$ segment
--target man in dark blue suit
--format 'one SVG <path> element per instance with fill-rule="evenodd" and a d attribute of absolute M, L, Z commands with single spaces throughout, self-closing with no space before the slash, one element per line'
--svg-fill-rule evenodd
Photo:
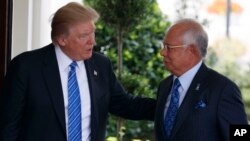
<path fill-rule="evenodd" d="M 163 60 L 165 66 L 172 74 L 161 82 L 158 90 L 155 123 L 156 140 L 159 141 L 229 141 L 229 128 L 231 124 L 248 124 L 247 117 L 242 100 L 240 91 L 236 84 L 224 76 L 207 67 L 204 63 L 203 60 L 206 54 L 208 43 L 208 39 L 207 34 L 201 25 L 197 22 L 191 19 L 183 19 L 178 21 L 172 26 L 170 27 L 165 36 L 161 53 Z M 179 83 L 173 84 L 175 81 Z"/>
<path fill-rule="evenodd" d="M 53 43 L 40 49 L 23 53 L 14 58 L 11 62 L 7 71 L 4 92 L 1 96 L 0 137 L 0 141 L 69 141 L 73 140 L 82 141 L 104 141 L 108 114 L 109 113 L 126 118 L 136 120 L 153 120 L 155 111 L 156 101 L 149 98 L 142 98 L 134 97 L 126 93 L 117 80 L 113 71 L 110 60 L 101 54 L 92 52 L 95 44 L 95 22 L 99 17 L 98 13 L 92 8 L 75 3 L 70 3 L 60 8 L 55 14 L 51 24 L 52 30 L 51 35 Z M 72 97 L 68 96 L 73 93 L 77 100 L 70 103 L 77 103 L 77 108 L 73 109 L 72 113 L 77 112 L 77 114 L 69 114 L 70 105 L 69 102 Z M 74 117 L 81 120 L 73 123 L 77 129 L 69 129 L 69 121 L 77 121 L 70 117 Z M 68 73 L 74 74 L 74 80 Z M 72 61 L 75 66 L 70 68 Z M 74 89 L 70 91 L 71 85 Z"/>

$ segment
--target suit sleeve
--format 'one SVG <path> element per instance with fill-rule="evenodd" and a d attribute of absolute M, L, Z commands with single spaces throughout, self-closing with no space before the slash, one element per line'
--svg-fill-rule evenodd
<path fill-rule="evenodd" d="M 17 58 L 12 61 L 11 62 L 9 66 L 8 71 L 5 77 L 4 87 L 4 91 L 2 95 L 1 96 L 1 105 L 0 110 L 1 114 L 0 119 L 0 140 L 5 141 L 12 141 L 17 140 L 20 133 L 21 119 L 22 119 L 23 109 L 25 105 L 25 94 L 27 90 L 26 87 L 27 82 L 27 77 L 25 67 L 22 66 L 22 61 L 18 58 Z"/>
<path fill-rule="evenodd" d="M 247 117 L 242 100 L 240 91 L 237 86 L 233 83 L 229 83 L 231 84 L 226 85 L 224 89 L 223 90 L 221 98 L 219 103 L 218 112 L 219 126 L 223 140 L 229 140 L 230 134 L 229 136 L 230 125 L 233 124 L 248 124 Z"/>
<path fill-rule="evenodd" d="M 133 120 L 154 120 L 155 109 L 156 105 L 156 99 L 137 97 L 133 96 L 125 92 L 125 91 L 116 78 L 114 73 L 110 62 L 109 61 L 110 83 L 111 84 L 110 86 L 111 94 L 109 110 L 110 112 L 111 113 L 117 116 L 121 116 L 121 117 Z"/>

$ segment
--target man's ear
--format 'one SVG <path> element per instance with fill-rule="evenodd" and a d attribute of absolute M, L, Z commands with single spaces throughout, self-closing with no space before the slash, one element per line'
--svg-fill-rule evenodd
<path fill-rule="evenodd" d="M 189 48 L 189 50 L 193 55 L 197 56 L 201 56 L 201 52 L 199 51 L 198 47 L 193 44 L 191 44 Z"/>
<path fill-rule="evenodd" d="M 59 35 L 61 36 L 57 37 L 57 42 L 59 46 L 65 46 L 67 41 L 66 37 L 64 36 L 66 35 Z"/>
<path fill-rule="evenodd" d="M 195 45 L 194 44 L 190 44 L 188 48 L 188 51 L 192 54 L 196 54 L 197 51 Z"/>

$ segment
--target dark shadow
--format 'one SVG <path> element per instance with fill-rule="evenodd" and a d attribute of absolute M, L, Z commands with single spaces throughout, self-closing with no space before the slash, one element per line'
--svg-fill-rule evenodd
<path fill-rule="evenodd" d="M 2 91 L 2 87 L 4 82 L 4 76 L 6 72 L 8 62 L 10 62 L 11 58 L 11 47 L 12 37 L 12 16 L 13 0 L 1 0 L 0 3 L 0 42 L 0 94 Z"/>

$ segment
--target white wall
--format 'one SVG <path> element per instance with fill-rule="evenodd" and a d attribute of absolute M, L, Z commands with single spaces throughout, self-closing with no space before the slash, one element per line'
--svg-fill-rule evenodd
<path fill-rule="evenodd" d="M 13 0 L 13 18 L 12 41 L 12 58 L 21 53 L 25 51 L 30 50 L 36 49 L 51 43 L 50 34 L 51 27 L 50 26 L 50 22 L 51 16 L 57 9 L 71 1 L 82 3 L 83 0 Z"/>

